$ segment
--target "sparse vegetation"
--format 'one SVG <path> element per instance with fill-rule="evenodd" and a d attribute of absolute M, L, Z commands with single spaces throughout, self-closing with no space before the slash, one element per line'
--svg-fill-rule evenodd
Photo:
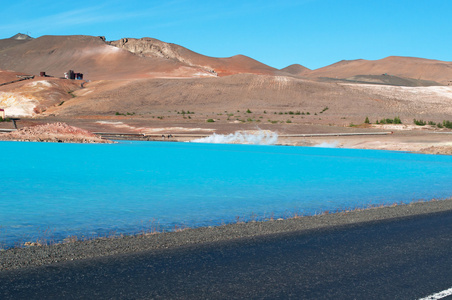
<path fill-rule="evenodd" d="M 0 122 L 9 122 L 12 120 L 8 118 L 2 119 L 4 118 L 0 117 Z"/>
<path fill-rule="evenodd" d="M 452 122 L 450 121 L 443 121 L 443 126 L 449 129 L 452 129 Z"/>
<path fill-rule="evenodd" d="M 376 124 L 402 124 L 402 122 L 400 118 L 398 117 L 393 118 L 395 119 L 388 119 L 390 118 L 382 119 L 379 121 L 377 120 Z"/>
<path fill-rule="evenodd" d="M 121 115 L 125 116 L 130 115 L 128 116 L 135 115 L 135 112 L 130 113 L 130 112 L 123 113 L 117 112 L 116 111 L 115 115 L 120 116 Z"/>
<path fill-rule="evenodd" d="M 414 119 L 413 121 L 415 125 L 422 126 L 424 126 L 428 123 L 422 120 L 420 120 Z"/>
<path fill-rule="evenodd" d="M 370 124 L 369 118 L 367 116 L 364 122 L 366 124 Z"/>
<path fill-rule="evenodd" d="M 215 122 L 215 120 L 210 118 L 211 119 L 207 119 L 206 122 Z"/>
<path fill-rule="evenodd" d="M 61 102 L 57 105 L 60 106 L 64 104 L 66 102 L 64 101 Z"/>
<path fill-rule="evenodd" d="M 421 119 L 419 120 L 415 119 L 414 118 L 413 123 L 418 126 L 423 126 L 427 125 L 427 124 L 431 126 L 435 126 L 438 128 L 445 128 L 452 129 L 452 123 L 451 121 L 443 120 L 443 122 L 439 122 L 437 123 L 433 121 L 425 121 Z"/>
<path fill-rule="evenodd" d="M 322 113 L 329 109 L 327 105 L 320 113 Z"/>
<path fill-rule="evenodd" d="M 188 111 L 181 110 L 183 111 L 178 112 L 180 111 L 177 111 L 177 114 L 183 114 L 181 115 L 190 114 L 194 114 L 194 112 L 191 112 L 187 110 Z"/>
<path fill-rule="evenodd" d="M 76 95 L 72 93 L 75 92 L 71 90 L 71 91 L 66 92 L 73 98 L 77 97 L 76 96 Z"/>
<path fill-rule="evenodd" d="M 291 123 L 293 122 L 289 119 L 285 121 L 287 122 L 285 123 Z"/>
<path fill-rule="evenodd" d="M 246 113 L 251 113 L 253 112 L 249 109 L 247 109 Z"/>

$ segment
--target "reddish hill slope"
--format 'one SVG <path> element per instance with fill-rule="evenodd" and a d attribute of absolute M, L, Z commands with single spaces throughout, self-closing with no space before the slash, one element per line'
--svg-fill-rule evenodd
<path fill-rule="evenodd" d="M 215 75 L 223 76 L 242 73 L 263 74 L 272 75 L 279 72 L 278 70 L 266 65 L 246 56 L 238 55 L 227 58 L 218 58 L 206 56 L 200 54 L 178 45 L 170 43 L 166 43 L 156 39 L 150 38 L 132 39 L 134 38 L 125 38 L 115 41 L 109 42 L 109 44 L 129 51 L 143 57 L 157 57 L 175 60 L 190 66 L 199 67 Z"/>
<path fill-rule="evenodd" d="M 5 49 L 13 47 L 19 45 L 23 44 L 32 40 L 34 39 L 30 37 L 30 36 L 18 33 L 14 36 L 10 38 L 4 39 L 0 39 L 0 51 Z"/>
<path fill-rule="evenodd" d="M 33 74 L 39 74 L 40 71 L 44 71 L 48 74 L 58 77 L 63 76 L 65 72 L 71 69 L 85 74 L 85 79 L 111 79 L 145 77 L 151 77 L 160 73 L 169 76 L 179 76 L 190 75 L 197 72 L 196 68 L 187 67 L 179 62 L 162 58 L 145 58 L 137 56 L 127 51 L 106 44 L 104 40 L 99 37 L 85 36 L 44 36 L 0 51 L 0 69 L 4 69 Z"/>
<path fill-rule="evenodd" d="M 385 74 L 399 76 L 401 77 L 436 81 L 443 84 L 447 84 L 452 82 L 452 62 L 447 62 L 420 58 L 391 56 L 380 60 L 359 60 L 343 61 L 318 69 L 312 71 L 308 73 L 309 77 L 348 78 L 357 75 L 378 75 Z"/>
<path fill-rule="evenodd" d="M 299 64 L 293 64 L 291 65 L 286 67 L 280 70 L 280 71 L 294 75 L 299 76 L 304 76 L 308 75 L 311 71 L 310 69 L 303 66 Z"/>
<path fill-rule="evenodd" d="M 148 38 L 140 39 L 123 39 L 113 42 L 106 42 L 102 37 L 84 36 L 43 36 L 36 39 L 24 41 L 20 41 L 8 39 L 0 40 L 0 69 L 35 74 L 44 71 L 52 76 L 61 77 L 70 69 L 84 74 L 86 79 L 94 80 L 107 79 L 130 79 L 152 77 L 186 77 L 221 76 L 242 73 L 265 74 L 276 74 L 280 71 L 247 57 L 239 55 L 228 58 L 214 58 L 201 55 L 178 45 L 165 43 L 157 40 Z"/>

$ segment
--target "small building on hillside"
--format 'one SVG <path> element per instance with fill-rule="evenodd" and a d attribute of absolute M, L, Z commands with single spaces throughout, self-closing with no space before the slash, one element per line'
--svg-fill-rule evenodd
<path fill-rule="evenodd" d="M 5 110 L 0 108 L 0 119 L 1 117 L 4 121 L 6 118 Z"/>
<path fill-rule="evenodd" d="M 81 73 L 76 73 L 72 70 L 68 70 L 70 71 L 64 73 L 64 75 L 66 79 L 70 79 L 83 80 L 83 74 Z"/>

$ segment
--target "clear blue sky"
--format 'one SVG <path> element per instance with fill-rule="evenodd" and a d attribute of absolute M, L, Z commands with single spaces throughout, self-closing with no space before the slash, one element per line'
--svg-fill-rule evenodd
<path fill-rule="evenodd" d="M 448 61 L 452 61 L 452 0 L 298 0 L 247 0 L 215 1 L 173 0 L 166 1 L 114 0 L 82 1 L 19 0 L 2 2 L 0 30 L 0 38 L 8 38 L 19 32 L 36 37 L 44 35 L 103 35 L 109 40 L 116 40 L 125 37 L 151 37 L 180 45 L 202 54 L 217 57 L 225 57 L 241 54 L 249 56 L 273 67 L 282 68 L 294 63 L 298 63 L 312 69 L 322 67 L 344 59 L 380 59 L 391 55 L 420 57 Z"/>

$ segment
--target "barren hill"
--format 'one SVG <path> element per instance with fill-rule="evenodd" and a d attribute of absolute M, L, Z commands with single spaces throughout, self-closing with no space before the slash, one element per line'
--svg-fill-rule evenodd
<path fill-rule="evenodd" d="M 148 58 L 140 57 L 122 49 L 106 44 L 102 38 L 89 36 L 44 36 L 0 51 L 0 69 L 10 70 L 35 74 L 44 71 L 48 74 L 61 78 L 67 70 L 71 69 L 85 74 L 85 78 L 92 80 L 101 79 L 109 79 L 150 77 L 159 74 L 167 76 L 181 76 L 192 75 L 200 70 L 185 66 L 179 62 L 162 58 Z"/>
<path fill-rule="evenodd" d="M 310 81 L 288 76 L 278 76 L 247 74 L 237 74 L 232 76 L 209 78 L 171 79 L 158 78 L 137 80 L 129 82 L 90 82 L 84 88 L 74 92 L 75 98 L 70 99 L 62 105 L 49 108 L 45 114 L 76 117 L 97 115 L 115 117 L 116 112 L 137 118 L 150 118 L 161 117 L 172 119 L 178 111 L 187 110 L 197 112 L 184 122 L 197 122 L 205 123 L 206 118 L 220 118 L 226 111 L 235 115 L 228 121 L 233 122 L 237 111 L 242 121 L 252 116 L 243 113 L 248 109 L 261 114 L 263 123 L 271 120 L 287 121 L 290 116 L 292 122 L 300 122 L 330 124 L 350 124 L 350 122 L 363 122 L 366 116 L 374 120 L 390 116 L 399 116 L 410 123 L 414 118 L 430 118 L 435 121 L 447 119 L 452 113 L 452 95 L 450 87 L 406 87 L 332 83 Z M 293 115 L 287 115 L 289 111 L 311 113 L 306 115 L 299 115 L 292 119 Z M 181 122 L 182 116 L 175 118 Z"/>
<path fill-rule="evenodd" d="M 347 78 L 359 75 L 380 75 L 384 74 L 393 75 L 406 78 L 410 78 L 423 80 L 434 81 L 444 84 L 452 83 L 452 62 L 447 62 L 420 58 L 391 56 L 380 60 L 360 60 L 343 61 L 318 69 L 312 71 L 308 73 L 309 77 Z"/>
<path fill-rule="evenodd" d="M 238 55 L 227 58 L 218 58 L 201 55 L 188 49 L 178 45 L 170 43 L 166 43 L 156 39 L 150 38 L 132 39 L 134 38 L 125 38 L 115 41 L 109 42 L 109 44 L 129 51 L 143 57 L 148 57 L 172 59 L 191 66 L 199 67 L 212 74 L 222 76 L 242 73 L 265 74 L 275 74 L 278 70 L 261 63 L 251 58 L 242 55 Z"/>
<path fill-rule="evenodd" d="M 8 48 L 23 44 L 34 39 L 29 36 L 24 34 L 19 33 L 10 38 L 4 39 L 0 39 L 0 51 Z"/>
<path fill-rule="evenodd" d="M 286 67 L 280 70 L 282 71 L 291 74 L 299 76 L 304 76 L 308 75 L 311 71 L 310 69 L 303 66 L 299 64 L 293 64 L 291 65 Z"/>
<path fill-rule="evenodd" d="M 4 109 L 8 116 L 18 116 L 37 119 L 58 118 L 64 121 L 84 120 L 92 126 L 97 126 L 99 120 L 133 120 L 141 125 L 160 122 L 205 125 L 208 119 L 216 123 L 239 127 L 243 124 L 254 126 L 279 124 L 281 128 L 293 123 L 308 125 L 316 124 L 348 126 L 353 123 L 361 124 L 367 116 L 374 122 L 379 119 L 399 117 L 405 122 L 413 122 L 414 118 L 437 122 L 450 119 L 452 112 L 452 86 L 437 86 L 436 80 L 446 85 L 451 74 L 452 63 L 417 58 L 391 57 L 377 61 L 343 61 L 327 67 L 312 71 L 300 65 L 292 65 L 280 70 L 275 69 L 243 55 L 226 58 L 207 57 L 180 46 L 149 38 L 135 39 L 123 39 L 107 43 L 103 37 L 83 36 L 44 36 L 39 38 L 18 40 L 12 39 L 0 40 L 0 70 L 13 70 L 0 72 L 0 83 L 11 81 L 18 75 L 24 74 L 37 75 L 42 71 L 55 77 L 40 77 L 0 86 L 0 108 Z M 58 79 L 70 69 L 83 73 L 88 82 Z M 196 114 L 180 113 L 187 110 Z"/>
<path fill-rule="evenodd" d="M 70 69 L 84 74 L 85 79 L 93 80 L 108 79 L 131 79 L 151 77 L 188 77 L 219 76 L 241 73 L 270 74 L 278 73 L 279 71 L 250 58 L 240 55 L 227 58 L 217 58 L 209 57 L 196 53 L 178 45 L 165 43 L 157 40 L 148 38 L 140 39 L 123 39 L 112 42 L 106 42 L 103 37 L 83 36 L 43 36 L 36 39 L 30 40 L 5 39 L 0 41 L 0 69 L 28 73 L 36 75 L 43 71 L 52 76 L 61 77 Z"/>

